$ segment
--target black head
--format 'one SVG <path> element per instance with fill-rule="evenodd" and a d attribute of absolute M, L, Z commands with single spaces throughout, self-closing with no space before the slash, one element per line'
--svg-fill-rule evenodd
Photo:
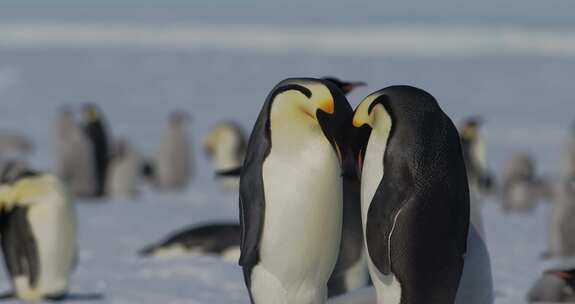
<path fill-rule="evenodd" d="M 369 133 L 375 128 L 384 133 L 389 140 L 396 135 L 395 138 L 401 141 L 403 146 L 414 146 L 418 137 L 421 138 L 426 132 L 426 125 L 431 117 L 443 114 L 434 97 L 428 93 L 420 89 L 409 86 L 391 86 L 375 92 L 366 97 L 354 111 L 353 125 L 361 135 L 360 137 L 369 138 Z M 364 158 L 366 147 L 367 149 L 367 140 L 362 140 L 358 145 L 360 152 L 358 157 L 360 161 Z M 400 131 L 400 135 L 395 133 Z"/>
<path fill-rule="evenodd" d="M 169 118 L 170 124 L 175 125 L 181 125 L 192 121 L 191 115 L 190 115 L 186 112 L 182 110 L 176 110 L 171 113 L 170 112 Z"/>
<path fill-rule="evenodd" d="M 6 161 L 2 166 L 0 173 L 0 184 L 4 185 L 7 184 L 13 184 L 23 178 L 33 176 L 37 176 L 38 173 L 28 168 L 27 164 L 25 162 L 17 160 L 12 160 L 10 161 Z"/>
<path fill-rule="evenodd" d="M 359 81 L 353 82 L 351 82 L 343 81 L 335 77 L 327 76 L 329 77 L 323 77 L 322 79 L 330 82 L 334 84 L 346 95 L 352 92 L 355 88 L 364 86 L 368 85 L 364 82 Z"/>
<path fill-rule="evenodd" d="M 479 131 L 484 122 L 483 118 L 479 116 L 471 116 L 473 117 L 469 117 L 464 120 L 460 131 L 460 135 L 463 140 L 468 140 L 472 141 L 476 139 L 479 135 Z"/>
<path fill-rule="evenodd" d="M 84 121 L 89 122 L 95 122 L 102 121 L 102 113 L 100 109 L 97 104 L 93 103 L 87 103 L 82 106 L 82 113 Z"/>

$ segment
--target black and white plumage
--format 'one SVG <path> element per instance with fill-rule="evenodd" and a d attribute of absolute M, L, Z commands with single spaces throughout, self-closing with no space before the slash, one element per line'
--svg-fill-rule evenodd
<path fill-rule="evenodd" d="M 339 117 L 335 111 L 342 106 L 349 107 L 342 93 L 332 83 L 316 79 L 303 78 L 283 80 L 273 89 L 264 104 L 251 134 L 240 178 L 240 223 L 242 228 L 240 261 L 252 303 L 323 303 L 327 295 L 326 284 L 336 262 L 340 243 L 343 198 L 340 160 L 341 152 L 334 140 L 335 134 L 341 134 L 339 128 L 349 117 Z"/>
<path fill-rule="evenodd" d="M 477 232 L 470 223 L 469 204 L 469 194 L 465 167 L 457 130 L 449 118 L 440 108 L 437 102 L 429 93 L 417 88 L 406 86 L 392 86 L 376 92 L 365 98 L 355 111 L 353 122 L 355 127 L 370 126 L 371 132 L 368 143 L 360 155 L 362 203 L 362 215 L 372 280 L 376 289 L 378 301 L 388 304 L 441 303 L 490 303 L 484 299 L 461 298 L 458 294 L 475 295 L 487 292 L 490 298 L 489 286 L 485 287 L 467 283 L 465 288 L 461 288 L 465 257 L 471 247 L 467 239 L 479 240 Z M 476 268 L 470 266 L 464 266 L 471 276 Z"/>
<path fill-rule="evenodd" d="M 106 181 L 110 156 L 110 137 L 108 133 L 108 127 L 101 111 L 95 104 L 87 104 L 83 106 L 83 127 L 92 147 L 93 161 L 95 173 L 96 185 L 95 194 L 99 197 L 103 196 L 105 192 Z"/>
<path fill-rule="evenodd" d="M 483 122 L 483 120 L 479 117 L 471 117 L 464 121 L 460 131 L 460 136 L 464 160 L 465 162 L 470 186 L 470 190 L 480 192 L 486 192 L 491 191 L 494 187 L 494 179 L 491 173 L 487 170 L 485 144 L 480 132 L 480 128 Z"/>
<path fill-rule="evenodd" d="M 233 172 L 237 169 L 237 172 L 231 176 L 216 175 L 223 190 L 237 190 L 239 187 L 239 174 L 240 170 L 238 170 L 241 166 L 244 158 L 245 150 L 247 144 L 244 132 L 240 125 L 232 121 L 226 121 L 220 123 L 213 127 L 206 137 L 204 143 L 204 153 L 211 161 L 216 174 L 224 172 Z"/>
<path fill-rule="evenodd" d="M 69 201 L 66 191 L 58 179 L 52 176 L 31 171 L 24 168 L 7 166 L 3 171 L 0 188 L 0 230 L 1 244 L 6 266 L 14 289 L 14 293 L 18 298 L 26 300 L 57 299 L 65 296 L 70 284 L 70 274 L 74 268 L 77 260 L 76 217 L 73 206 Z"/>
<path fill-rule="evenodd" d="M 73 113 L 70 108 L 64 107 L 59 111 L 55 125 L 55 130 L 54 146 L 56 162 L 56 174 L 67 187 L 69 191 L 74 197 L 88 198 L 96 196 L 97 185 L 94 156 L 94 151 L 92 143 L 87 135 L 75 121 Z"/>
<path fill-rule="evenodd" d="M 222 256 L 224 259 L 237 262 L 239 257 L 240 233 L 240 226 L 236 223 L 211 223 L 197 225 L 177 231 L 158 243 L 146 247 L 138 253 L 142 256 L 150 256 L 167 257 L 204 255 L 208 254 Z"/>

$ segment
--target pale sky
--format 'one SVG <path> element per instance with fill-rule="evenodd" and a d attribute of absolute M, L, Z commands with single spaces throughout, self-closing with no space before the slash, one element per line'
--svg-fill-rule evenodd
<path fill-rule="evenodd" d="M 311 24 L 318 25 L 372 25 L 393 23 L 408 24 L 417 24 L 510 25 L 548 27 L 574 27 L 575 0 L 492 0 L 472 1 L 450 0 L 418 1 L 405 0 L 401 1 L 389 1 L 361 0 L 341 1 L 319 0 L 314 1 L 294 0 L 279 2 L 264 0 L 207 0 L 203 1 L 183 0 L 93 0 L 89 1 L 71 0 L 0 0 L 0 21 L 23 20 L 77 20 L 151 23 L 160 22 L 230 24 L 275 24 L 299 26 Z"/>

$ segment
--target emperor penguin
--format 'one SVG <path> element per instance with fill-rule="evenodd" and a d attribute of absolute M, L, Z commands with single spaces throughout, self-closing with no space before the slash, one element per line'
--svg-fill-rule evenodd
<path fill-rule="evenodd" d="M 239 263 L 242 267 L 252 303 L 324 303 L 327 296 L 327 282 L 334 268 L 338 256 L 342 225 L 342 209 L 343 201 L 341 159 L 341 148 L 334 138 L 341 133 L 352 112 L 342 92 L 329 81 L 309 78 L 291 78 L 282 81 L 272 90 L 263 106 L 250 136 L 240 179 L 240 202 L 241 254 Z M 348 108 L 341 114 L 336 112 L 338 108 Z"/>
<path fill-rule="evenodd" d="M 105 189 L 108 166 L 110 158 L 110 139 L 108 131 L 108 127 L 102 112 L 97 105 L 89 103 L 82 106 L 83 118 L 83 125 L 85 133 L 90 141 L 93 155 L 93 165 L 95 169 L 96 187 L 96 197 L 102 197 L 105 193 Z"/>
<path fill-rule="evenodd" d="M 535 162 L 529 153 L 523 152 L 513 153 L 513 155 L 507 162 L 504 167 L 502 182 L 502 206 L 505 211 L 510 212 L 527 212 L 534 209 L 540 197 L 541 184 L 538 179 L 536 173 Z"/>
<path fill-rule="evenodd" d="M 109 197 L 116 198 L 134 198 L 137 194 L 137 189 L 140 175 L 141 163 L 142 163 L 140 157 L 135 149 L 127 139 L 119 139 L 115 144 L 114 151 L 110 163 L 110 167 L 108 171 L 108 175 L 106 188 L 106 192 Z"/>
<path fill-rule="evenodd" d="M 568 154 L 564 158 L 563 169 L 558 179 L 553 182 L 552 191 L 552 198 L 553 202 L 549 218 L 548 229 L 548 247 L 547 252 L 543 256 L 549 258 L 575 257 L 575 241 L 573 238 L 575 231 L 575 222 L 572 220 L 575 215 L 575 158 Z"/>
<path fill-rule="evenodd" d="M 163 190 L 182 190 L 187 186 L 192 177 L 193 167 L 191 146 L 187 131 L 187 125 L 191 119 L 189 115 L 182 111 L 176 111 L 170 114 L 168 125 L 162 137 L 159 150 L 155 160 L 155 181 L 158 187 Z"/>
<path fill-rule="evenodd" d="M 486 152 L 484 142 L 480 132 L 480 128 L 484 121 L 478 115 L 464 120 L 463 124 L 460 130 L 460 138 L 464 160 L 466 167 L 470 193 L 470 205 L 472 220 L 475 224 L 477 230 L 484 239 L 485 236 L 482 213 L 481 212 L 482 196 L 494 190 L 494 179 L 491 173 L 487 170 L 486 157 Z"/>
<path fill-rule="evenodd" d="M 97 193 L 96 170 L 95 172 L 94 153 L 91 143 L 88 137 L 78 125 L 74 119 L 72 111 L 68 107 L 64 107 L 60 111 L 57 117 L 55 128 L 55 136 L 56 174 L 67 187 L 72 196 L 80 198 L 87 198 L 94 197 Z"/>
<path fill-rule="evenodd" d="M 16 166 L 8 166 L 3 170 L 0 180 L 0 227 L 1 245 L 8 274 L 17 297 L 24 300 L 34 301 L 42 299 L 61 299 L 65 297 L 70 284 L 70 275 L 76 265 L 78 248 L 76 235 L 77 227 L 75 211 L 70 201 L 63 184 L 54 176 L 40 173 Z"/>
<path fill-rule="evenodd" d="M 469 180 L 470 190 L 477 192 L 487 192 L 492 190 L 494 185 L 493 177 L 487 169 L 486 158 L 486 154 L 484 141 L 480 133 L 480 128 L 484 120 L 476 116 L 475 117 L 466 118 L 460 131 L 460 135 L 463 154 Z"/>
<path fill-rule="evenodd" d="M 370 274 L 376 291 L 377 303 L 394 304 L 439 303 L 493 303 L 490 268 L 485 245 L 470 220 L 469 195 L 465 164 L 457 130 L 450 119 L 441 109 L 433 96 L 418 88 L 407 86 L 391 86 L 378 91 L 365 98 L 355 110 L 353 121 L 354 127 L 371 129 L 367 145 L 361 149 L 357 164 L 361 168 L 361 202 L 363 228 L 368 255 Z"/>
<path fill-rule="evenodd" d="M 161 241 L 146 247 L 139 252 L 139 256 L 172 257 L 206 255 L 206 254 L 221 256 L 224 260 L 236 263 L 238 262 L 240 249 L 240 225 L 236 223 L 210 223 L 197 225 L 177 231 Z"/>
<path fill-rule="evenodd" d="M 221 172 L 235 169 L 241 167 L 243 160 L 247 143 L 244 132 L 240 125 L 232 121 L 225 121 L 216 125 L 208 134 L 205 139 L 203 148 L 205 154 L 211 161 L 216 172 Z M 236 176 L 219 176 L 218 179 L 223 190 L 231 191 L 239 189 L 239 174 Z"/>

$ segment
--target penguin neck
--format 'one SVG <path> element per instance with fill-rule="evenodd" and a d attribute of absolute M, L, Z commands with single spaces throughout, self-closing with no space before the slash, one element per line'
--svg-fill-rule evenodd
<path fill-rule="evenodd" d="M 361 196 L 363 230 L 365 233 L 367 214 L 368 210 L 376 191 L 384 176 L 384 158 L 391 129 L 391 119 L 388 113 L 380 107 L 373 108 L 374 121 L 366 149 L 364 163 L 362 171 Z"/>
<path fill-rule="evenodd" d="M 284 102 L 276 102 L 271 110 L 270 117 L 271 140 L 274 151 L 282 151 L 287 152 L 300 150 L 301 146 L 305 144 L 306 140 L 319 135 L 323 136 L 322 130 L 316 118 L 309 115 L 302 110 L 296 103 Z"/>

